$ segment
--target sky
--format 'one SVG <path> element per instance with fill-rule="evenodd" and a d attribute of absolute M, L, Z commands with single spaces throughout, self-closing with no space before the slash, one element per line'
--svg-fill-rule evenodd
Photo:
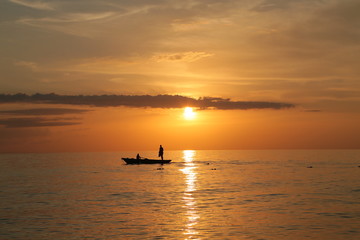
<path fill-rule="evenodd" d="M 0 0 L 0 152 L 47 152 L 157 150 L 161 143 L 166 150 L 185 149 L 360 149 L 360 14 L 360 1 L 353 0 L 181 0 Z M 192 116 L 184 114 L 185 107 L 192 107 Z"/>

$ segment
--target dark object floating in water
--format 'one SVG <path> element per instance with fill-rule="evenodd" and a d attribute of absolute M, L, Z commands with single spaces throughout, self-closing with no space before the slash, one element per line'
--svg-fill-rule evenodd
<path fill-rule="evenodd" d="M 313 166 L 309 166 L 306 168 L 313 168 Z"/>
<path fill-rule="evenodd" d="M 167 164 L 171 162 L 171 160 L 165 160 L 153 159 L 143 158 L 139 159 L 133 158 L 122 158 L 126 163 L 127 164 Z"/>
<path fill-rule="evenodd" d="M 157 168 L 157 170 L 164 170 L 164 168 Z"/>
<path fill-rule="evenodd" d="M 216 168 L 212 168 L 211 170 L 216 170 Z"/>

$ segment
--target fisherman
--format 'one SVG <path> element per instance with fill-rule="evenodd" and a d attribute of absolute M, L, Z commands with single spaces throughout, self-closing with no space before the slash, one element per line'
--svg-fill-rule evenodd
<path fill-rule="evenodd" d="M 141 158 L 139 154 L 139 152 L 136 157 L 137 160 L 140 160 Z"/>
<path fill-rule="evenodd" d="M 162 158 L 160 159 L 163 160 L 163 154 L 164 150 L 162 146 L 163 145 L 160 145 L 159 152 L 158 156 Z"/>

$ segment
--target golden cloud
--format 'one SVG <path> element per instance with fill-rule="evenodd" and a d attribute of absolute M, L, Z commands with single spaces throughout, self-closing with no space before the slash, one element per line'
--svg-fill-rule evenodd
<path fill-rule="evenodd" d="M 169 61 L 188 62 L 193 62 L 203 58 L 213 56 L 214 54 L 203 52 L 196 52 L 190 51 L 188 52 L 170 53 L 158 54 L 152 57 L 152 60 L 159 62 L 165 61 Z"/>

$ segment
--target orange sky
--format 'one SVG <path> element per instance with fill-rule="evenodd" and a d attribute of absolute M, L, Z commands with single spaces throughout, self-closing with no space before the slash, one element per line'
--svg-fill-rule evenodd
<path fill-rule="evenodd" d="M 82 104 L 21 101 L 0 99 L 0 152 L 32 152 L 154 150 L 162 143 L 166 149 L 219 149 L 360 148 L 360 94 L 359 69 L 360 31 L 358 27 L 360 4 L 358 0 L 304 0 L 292 1 L 282 0 L 166 1 L 160 0 L 124 1 L 104 0 L 78 1 L 50 0 L 46 1 L 4 0 L 0 4 L 0 55 L 0 94 L 24 93 L 28 95 L 54 93 L 59 96 L 117 95 L 136 96 L 124 104 L 108 104 L 99 106 L 99 100 Z M 167 101 L 159 102 L 157 106 L 146 106 L 146 101 L 138 105 L 137 98 L 144 95 L 169 95 L 171 100 L 175 94 L 190 98 L 197 104 L 200 97 L 220 98 L 224 104 L 220 106 L 211 105 L 201 106 L 204 110 L 194 109 L 196 116 L 193 120 L 184 119 L 182 105 L 166 106 Z M 277 107 L 263 108 L 268 103 Z M 261 102 L 250 107 L 249 102 Z M 232 110 L 220 110 L 231 106 Z M 277 104 L 288 104 L 291 108 Z"/>

